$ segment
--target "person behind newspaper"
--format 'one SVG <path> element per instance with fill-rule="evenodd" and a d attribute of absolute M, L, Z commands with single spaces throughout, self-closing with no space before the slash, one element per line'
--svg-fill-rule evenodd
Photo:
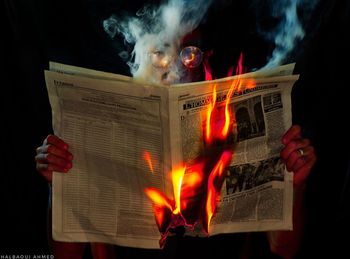
<path fill-rule="evenodd" d="M 232 253 L 232 257 L 236 254 L 238 258 L 249 258 L 259 253 L 259 249 L 256 250 L 255 239 L 262 240 L 268 245 L 273 254 L 287 258 L 293 258 L 298 251 L 303 233 L 303 197 L 307 179 L 316 161 L 316 155 L 313 147 L 309 139 L 303 137 L 302 132 L 302 128 L 298 125 L 293 125 L 284 135 L 281 141 L 284 146 L 280 155 L 288 171 L 294 172 L 294 187 L 295 193 L 294 198 L 293 221 L 294 228 L 293 231 L 277 231 L 262 233 L 255 235 L 249 233 L 243 234 L 217 235 L 211 238 L 195 238 L 187 237 L 173 238 L 165 248 L 164 251 L 155 251 L 153 255 L 156 258 L 191 258 L 198 255 L 202 258 L 219 258 L 224 257 L 228 253 Z M 55 135 L 48 135 L 40 147 L 37 148 L 36 161 L 37 170 L 48 182 L 52 182 L 52 176 L 53 172 L 69 173 L 74 161 L 74 154 L 70 153 L 69 148 L 69 144 Z M 89 244 L 83 243 L 75 243 L 59 242 L 51 240 L 52 248 L 55 258 L 83 258 Z M 118 258 L 117 250 L 111 245 L 95 243 L 90 244 L 92 254 L 94 258 Z M 218 62 L 222 56 L 217 56 L 213 55 L 212 60 L 215 75 L 215 66 L 225 66 L 225 63 Z M 219 68 L 216 72 L 217 77 L 225 76 Z M 199 78 L 190 76 L 187 78 Z"/>

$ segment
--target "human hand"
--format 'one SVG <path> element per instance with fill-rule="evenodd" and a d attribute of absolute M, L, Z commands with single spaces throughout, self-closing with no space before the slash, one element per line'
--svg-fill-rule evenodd
<path fill-rule="evenodd" d="M 301 132 L 301 127 L 298 125 L 294 125 L 283 135 L 282 142 L 285 146 L 280 153 L 281 157 L 284 162 L 286 166 L 288 171 L 294 172 L 294 184 L 296 187 L 304 185 L 309 174 L 317 159 L 314 149 L 309 139 L 302 137 Z"/>
<path fill-rule="evenodd" d="M 72 162 L 73 156 L 68 150 L 68 144 L 58 137 L 54 135 L 48 135 L 46 139 L 44 140 L 42 145 L 36 149 L 37 155 L 35 156 L 36 164 L 36 169 L 47 181 L 52 182 L 52 172 L 54 171 L 66 173 L 72 168 Z"/>

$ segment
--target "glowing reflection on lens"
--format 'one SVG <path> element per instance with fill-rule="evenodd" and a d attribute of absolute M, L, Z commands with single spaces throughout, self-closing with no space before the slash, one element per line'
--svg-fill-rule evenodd
<path fill-rule="evenodd" d="M 183 48 L 180 54 L 180 58 L 183 64 L 188 68 L 193 68 L 197 67 L 201 64 L 202 60 L 203 53 L 202 52 L 199 48 L 193 46 L 190 46 Z"/>

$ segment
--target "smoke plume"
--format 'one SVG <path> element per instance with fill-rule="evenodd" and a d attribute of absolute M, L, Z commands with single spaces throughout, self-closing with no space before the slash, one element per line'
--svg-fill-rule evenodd
<path fill-rule="evenodd" d="M 118 17 L 114 15 L 103 21 L 103 28 L 112 39 L 118 34 L 122 34 L 127 42 L 134 46 L 131 57 L 128 62 L 132 74 L 135 79 L 142 80 L 146 82 L 165 84 L 180 82 L 185 73 L 177 60 L 179 53 L 179 48 L 183 37 L 195 29 L 203 20 L 212 2 L 209 0 L 170 0 L 159 6 L 146 5 L 141 9 L 132 17 Z M 306 23 L 311 12 L 319 0 L 251 0 L 252 7 L 256 10 L 258 31 L 275 47 L 264 68 L 274 67 L 284 63 L 286 59 L 304 37 L 305 33 L 300 17 Z M 274 25 L 266 28 L 260 23 L 268 16 L 274 21 Z"/>
<path fill-rule="evenodd" d="M 300 18 L 303 18 L 304 22 L 305 23 L 309 21 L 310 14 L 314 8 L 318 1 L 319 0 L 278 0 L 280 1 L 269 0 L 268 2 L 270 13 L 269 15 L 279 21 L 273 29 L 269 31 L 262 31 L 262 34 L 274 43 L 275 47 L 267 63 L 263 68 L 268 68 L 277 66 L 282 64 L 290 53 L 294 50 L 297 45 L 305 36 L 305 32 Z M 257 10 L 262 3 L 267 1 L 256 0 L 252 2 Z M 257 26 L 262 27 L 259 23 Z"/>
<path fill-rule="evenodd" d="M 117 17 L 112 15 L 111 17 L 103 21 L 103 25 L 106 32 L 113 38 L 118 33 L 122 33 L 128 43 L 134 44 L 134 49 L 132 53 L 132 58 L 128 63 L 131 69 L 131 72 L 135 78 L 150 82 L 168 84 L 178 81 L 181 77 L 182 72 L 176 64 L 176 60 L 178 55 L 178 49 L 182 38 L 197 27 L 205 15 L 212 1 L 206 0 L 171 0 L 158 7 L 148 5 L 138 11 L 135 17 L 129 17 L 121 20 Z M 154 62 L 160 63 L 155 67 Z"/>

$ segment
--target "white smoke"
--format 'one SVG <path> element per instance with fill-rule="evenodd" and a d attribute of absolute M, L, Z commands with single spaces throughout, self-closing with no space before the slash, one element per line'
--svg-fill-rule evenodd
<path fill-rule="evenodd" d="M 312 10 L 318 1 L 319 0 L 281 0 L 277 1 L 273 1 L 272 16 L 282 15 L 282 18 L 275 31 L 271 32 L 269 36 L 274 39 L 275 48 L 272 53 L 271 57 L 268 62 L 263 68 L 268 68 L 277 66 L 282 64 L 285 60 L 288 54 L 290 54 L 295 48 L 298 42 L 300 42 L 305 37 L 305 32 L 302 25 L 298 15 L 298 8 L 307 12 L 309 12 L 305 15 L 310 15 L 311 10 Z"/>
<path fill-rule="evenodd" d="M 146 82 L 168 84 L 180 81 L 184 74 L 177 62 L 181 41 L 184 36 L 194 30 L 204 18 L 212 1 L 206 0 L 170 0 L 159 6 L 153 6 L 147 5 L 137 12 L 136 16 L 123 18 L 113 16 L 103 21 L 104 29 L 112 39 L 119 33 L 123 34 L 125 40 L 134 46 L 131 57 L 128 63 L 132 74 L 135 79 L 142 80 Z M 294 50 L 297 43 L 302 40 L 305 34 L 303 27 L 298 15 L 298 10 L 303 10 L 309 16 L 318 0 L 251 0 L 257 11 L 260 10 L 260 7 L 267 4 L 270 11 L 268 15 L 279 18 L 279 22 L 272 31 L 264 31 L 265 35 L 274 43 L 275 48 L 267 63 L 263 68 L 275 67 L 283 63 L 288 55 Z"/>
<path fill-rule="evenodd" d="M 178 51 L 182 38 L 197 27 L 205 15 L 211 2 L 207 0 L 171 0 L 157 8 L 156 7 L 146 6 L 138 12 L 136 17 L 128 18 L 121 20 L 113 16 L 103 22 L 104 30 L 113 38 L 118 32 L 123 34 L 127 42 L 135 45 L 132 54 L 132 59 L 129 63 L 133 77 L 137 79 L 155 83 L 169 84 L 178 81 L 181 77 L 181 72 L 176 64 L 177 63 Z M 158 66 L 153 66 L 155 62 Z"/>

